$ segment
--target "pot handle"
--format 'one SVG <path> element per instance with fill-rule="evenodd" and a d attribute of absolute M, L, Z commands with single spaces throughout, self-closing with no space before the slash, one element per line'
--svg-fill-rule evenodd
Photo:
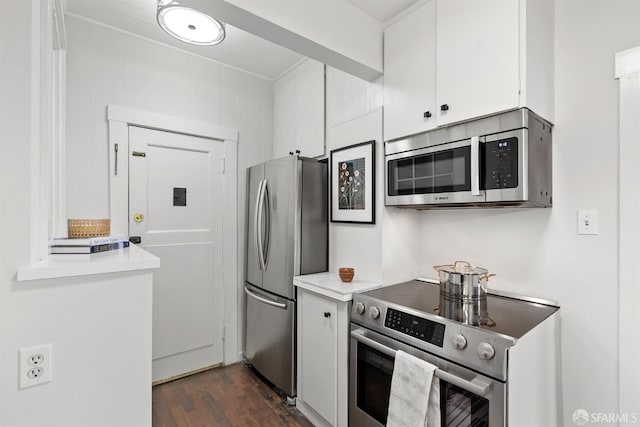
<path fill-rule="evenodd" d="M 496 274 L 494 273 L 486 273 L 484 274 L 479 276 L 479 283 L 485 293 L 487 292 L 487 288 L 486 283 L 490 277 L 496 276 Z"/>

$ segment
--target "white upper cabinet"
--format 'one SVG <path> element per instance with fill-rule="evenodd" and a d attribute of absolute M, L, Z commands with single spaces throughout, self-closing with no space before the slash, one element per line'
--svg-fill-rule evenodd
<path fill-rule="evenodd" d="M 435 127 L 520 107 L 527 107 L 549 120 L 553 119 L 553 0 L 432 0 L 385 30 L 384 97 L 384 139 L 389 140 L 425 131 Z"/>
<path fill-rule="evenodd" d="M 309 157 L 315 157 L 324 155 L 325 103 L 324 64 L 308 59 L 277 80 L 274 84 L 273 158 L 279 158 L 299 151 L 302 156 Z"/>
<path fill-rule="evenodd" d="M 438 118 L 438 126 L 499 111 L 518 107 L 519 99 L 519 51 L 518 0 L 438 0 L 436 26 L 437 51 L 436 62 Z"/>
<path fill-rule="evenodd" d="M 436 127 L 436 1 L 433 0 L 400 21 L 389 27 L 385 32 L 384 73 L 384 130 L 385 140 L 419 132 Z"/>

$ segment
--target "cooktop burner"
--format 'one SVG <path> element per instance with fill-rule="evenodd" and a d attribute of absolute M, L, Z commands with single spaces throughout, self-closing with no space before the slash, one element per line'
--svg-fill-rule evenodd
<path fill-rule="evenodd" d="M 556 311 L 558 307 L 511 297 L 489 294 L 486 300 L 486 317 L 481 319 L 480 326 L 472 323 L 467 325 L 515 338 L 519 338 Z M 418 280 L 411 281 L 377 289 L 361 294 L 374 299 L 412 309 L 423 313 L 435 315 L 466 323 L 459 318 L 447 315 L 446 307 L 441 307 L 440 289 L 438 285 Z"/>

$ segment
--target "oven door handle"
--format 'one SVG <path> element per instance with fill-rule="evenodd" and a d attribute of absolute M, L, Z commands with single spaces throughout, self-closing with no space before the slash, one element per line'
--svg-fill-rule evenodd
<path fill-rule="evenodd" d="M 491 389 L 491 383 L 486 382 L 476 378 L 470 381 L 461 378 L 450 373 L 437 368 L 434 373 L 435 376 L 451 384 L 464 389 L 480 397 L 486 397 L 489 393 Z M 396 350 L 386 346 L 372 339 L 365 336 L 362 330 L 357 329 L 352 331 L 351 332 L 351 337 L 360 342 L 391 357 L 395 358 Z"/>

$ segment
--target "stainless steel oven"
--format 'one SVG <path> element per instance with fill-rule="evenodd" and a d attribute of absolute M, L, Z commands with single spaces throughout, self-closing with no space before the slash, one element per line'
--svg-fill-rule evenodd
<path fill-rule="evenodd" d="M 439 285 L 428 279 L 419 279 L 353 295 L 351 313 L 349 379 L 349 426 L 381 426 L 386 424 L 396 351 L 401 350 L 436 366 L 435 376 L 440 386 L 441 426 L 474 426 L 499 427 L 525 425 L 557 426 L 557 374 L 554 363 L 557 358 L 557 315 L 559 308 L 552 302 L 489 290 L 486 296 L 486 312 L 480 323 L 468 323 L 457 318 L 447 317 L 447 310 L 442 310 Z"/>
<path fill-rule="evenodd" d="M 457 124 L 385 143 L 385 168 L 386 184 L 385 205 L 424 208 L 462 206 L 496 206 L 547 207 L 552 205 L 552 175 L 551 124 L 525 108 L 497 115 Z"/>
<path fill-rule="evenodd" d="M 349 426 L 384 426 L 386 422 L 391 381 L 396 350 L 401 350 L 439 367 L 435 374 L 440 384 L 441 426 L 491 426 L 504 424 L 506 388 L 504 383 L 467 369 L 365 328 L 352 324 L 351 329 L 350 356 L 350 391 Z"/>

